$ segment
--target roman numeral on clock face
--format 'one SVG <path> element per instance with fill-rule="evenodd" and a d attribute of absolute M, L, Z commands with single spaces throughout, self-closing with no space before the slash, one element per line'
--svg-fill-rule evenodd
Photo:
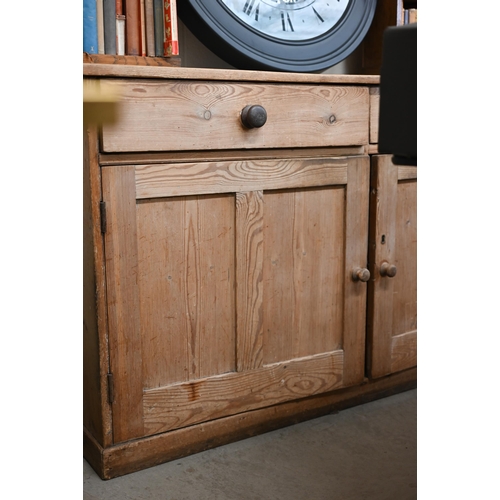
<path fill-rule="evenodd" d="M 289 26 L 291 32 L 292 31 L 293 33 L 294 29 L 291 20 L 288 13 L 286 13 L 286 20 L 285 17 L 285 13 L 283 12 L 281 12 L 281 16 L 282 26 L 283 31 L 287 31 L 287 26 Z"/>

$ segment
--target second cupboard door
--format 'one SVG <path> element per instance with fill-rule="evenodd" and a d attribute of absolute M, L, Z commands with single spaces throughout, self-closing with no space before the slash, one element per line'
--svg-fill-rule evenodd
<path fill-rule="evenodd" d="M 364 376 L 366 283 L 359 279 L 367 265 L 369 157 L 189 163 L 165 165 L 111 166 L 102 168 L 103 200 L 106 206 L 105 243 L 110 359 L 114 390 L 113 407 L 113 434 L 115 443 L 143 436 L 152 435 L 218 418 L 318 394 L 361 382 Z"/>
<path fill-rule="evenodd" d="M 417 362 L 417 166 L 395 166 L 389 155 L 372 156 L 370 227 L 370 244 L 369 263 L 372 276 L 369 286 L 368 309 L 368 332 L 367 355 L 369 375 L 375 378 L 416 366 Z"/>

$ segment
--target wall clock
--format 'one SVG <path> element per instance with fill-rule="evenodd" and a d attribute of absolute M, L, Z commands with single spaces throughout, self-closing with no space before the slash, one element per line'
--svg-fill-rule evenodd
<path fill-rule="evenodd" d="M 177 0 L 178 13 L 181 20 L 202 43 L 222 59 L 236 68 L 300 72 L 320 72 L 343 60 L 357 48 L 367 33 L 375 12 L 376 0 Z"/>

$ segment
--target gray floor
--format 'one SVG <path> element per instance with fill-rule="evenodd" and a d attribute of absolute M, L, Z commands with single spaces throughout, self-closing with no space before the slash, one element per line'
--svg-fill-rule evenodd
<path fill-rule="evenodd" d="M 135 500 L 152 499 L 177 500 L 415 500 L 417 495 L 417 389 L 393 396 L 221 447 L 125 476 L 102 482 L 85 460 L 84 462 L 84 500 Z"/>

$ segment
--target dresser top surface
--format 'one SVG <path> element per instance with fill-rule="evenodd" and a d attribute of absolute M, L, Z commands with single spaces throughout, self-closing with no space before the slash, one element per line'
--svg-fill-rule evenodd
<path fill-rule="evenodd" d="M 83 77 L 90 77 L 146 78 L 173 79 L 238 81 L 280 83 L 310 83 L 376 85 L 380 84 L 380 77 L 376 75 L 350 75 L 328 74 L 286 73 L 263 71 L 256 71 L 198 68 L 170 67 L 138 66 L 110 64 L 83 63 Z"/>

